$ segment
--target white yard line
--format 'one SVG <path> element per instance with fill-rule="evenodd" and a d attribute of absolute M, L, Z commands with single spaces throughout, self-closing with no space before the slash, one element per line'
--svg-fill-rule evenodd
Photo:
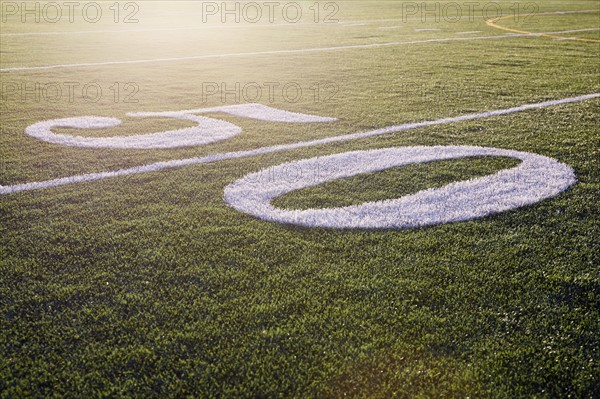
<path fill-rule="evenodd" d="M 425 127 L 477 119 L 493 117 L 564 104 L 574 103 L 596 98 L 600 98 L 600 93 L 524 105 L 505 109 L 475 113 L 429 121 L 397 125 L 379 129 L 351 134 L 343 135 L 308 141 L 270 146 L 251 150 L 215 154 L 199 157 L 161 162 L 113 171 L 78 175 L 45 181 L 20 184 L 0 187 L 0 194 L 7 194 L 86 182 L 102 180 L 107 178 L 145 173 L 182 167 L 184 166 L 215 162 L 223 160 L 243 158 L 338 142 L 343 142 Z"/>
<path fill-rule="evenodd" d="M 482 31 L 465 31 L 463 32 L 458 32 L 455 34 L 462 35 L 471 34 L 482 33 Z"/>
<path fill-rule="evenodd" d="M 450 42 L 503 39 L 515 37 L 535 37 L 543 33 L 536 33 L 534 34 L 516 34 L 489 36 L 467 37 L 458 37 L 438 38 L 423 40 L 417 40 L 401 42 L 375 43 L 359 45 L 340 46 L 302 49 L 260 51 L 256 52 L 234 53 L 191 56 L 148 59 L 120 61 L 114 61 L 83 63 L 59 64 L 52 65 L 13 67 L 0 68 L 0 72 L 44 70 L 64 68 L 73 68 L 120 65 L 158 63 L 221 58 L 253 56 L 283 54 L 288 54 L 337 51 L 352 49 L 362 49 L 395 46 L 418 44 Z M 550 33 L 564 33 L 562 31 Z"/>
<path fill-rule="evenodd" d="M 600 31 L 600 28 L 587 28 L 587 29 L 567 30 L 568 31 L 555 32 L 551 32 L 548 34 L 552 34 L 563 33 L 561 34 L 568 33 L 586 32 L 595 31 Z M 576 37 L 563 37 L 559 38 L 554 38 L 553 40 L 559 41 L 572 40 L 578 40 L 578 38 Z"/>

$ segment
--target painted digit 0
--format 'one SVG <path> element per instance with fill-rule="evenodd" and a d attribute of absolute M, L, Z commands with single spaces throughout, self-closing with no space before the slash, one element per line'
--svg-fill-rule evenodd
<path fill-rule="evenodd" d="M 532 204 L 557 195 L 576 182 L 573 169 L 550 158 L 530 153 L 502 149 L 467 146 L 433 146 L 429 147 L 400 147 L 366 151 L 355 151 L 286 163 L 269 169 L 269 179 L 265 182 L 261 177 L 261 172 L 250 174 L 226 187 L 224 194 L 225 201 L 239 211 L 270 221 L 310 227 L 339 228 L 382 228 L 405 229 L 474 219 Z M 274 198 L 307 187 L 315 186 L 325 182 L 410 164 L 469 157 L 475 156 L 498 156 L 516 158 L 523 162 L 517 166 L 480 178 L 452 183 L 440 188 L 424 190 L 404 197 L 337 208 L 294 210 L 276 208 L 270 203 Z M 319 169 L 334 170 L 325 176 L 320 176 L 310 172 Z M 286 171 L 295 170 L 294 179 L 289 179 Z"/>

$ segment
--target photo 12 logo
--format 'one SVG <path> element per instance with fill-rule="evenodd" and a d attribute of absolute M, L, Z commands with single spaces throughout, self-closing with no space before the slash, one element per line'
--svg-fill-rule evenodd
<path fill-rule="evenodd" d="M 139 86 L 133 82 L 114 82 L 109 86 L 107 85 L 103 87 L 100 83 L 94 82 L 78 82 L 74 81 L 64 82 L 37 82 L 29 83 L 13 81 L 3 81 L 0 86 L 0 94 L 3 104 L 7 105 L 9 101 L 14 101 L 22 103 L 29 102 L 44 102 L 55 103 L 61 101 L 66 101 L 70 103 L 81 101 L 88 103 L 96 103 L 104 98 L 109 99 L 115 103 L 138 103 L 139 99 L 136 97 L 139 91 Z"/>
<path fill-rule="evenodd" d="M 110 20 L 115 23 L 137 23 L 140 21 L 136 17 L 140 9 L 138 2 L 116 2 L 112 3 L 96 2 L 78 2 L 74 1 L 58 2 L 21 2 L 3 1 L 0 8 L 2 15 L 2 22 L 6 24 L 9 20 L 24 23 L 32 22 L 39 23 L 43 22 L 50 23 L 67 22 L 72 23 L 82 20 L 89 23 L 97 23 L 105 19 Z"/>
<path fill-rule="evenodd" d="M 242 23 L 240 22 L 251 23 L 265 22 L 272 23 L 278 22 L 293 23 L 297 23 L 302 20 L 317 23 L 337 23 L 340 21 L 335 17 L 338 15 L 340 8 L 337 2 L 277 2 L 273 1 L 263 2 L 255 2 L 224 1 L 220 2 L 202 2 L 202 23 L 216 22 L 225 23 L 229 22 Z"/>
<path fill-rule="evenodd" d="M 251 82 L 245 83 L 237 82 L 233 83 L 219 82 L 203 82 L 201 94 L 202 102 L 217 101 L 224 104 L 228 102 L 237 103 L 268 103 L 272 104 L 277 102 L 296 103 L 302 100 L 317 103 L 322 103 L 332 101 L 341 88 L 336 82 L 318 82 L 310 84 L 303 84 L 296 82 Z"/>
<path fill-rule="evenodd" d="M 401 2 L 401 9 L 402 21 L 406 22 L 410 20 L 419 20 L 424 23 L 429 22 L 443 22 L 455 23 L 461 21 L 465 21 L 472 22 L 480 18 L 487 20 L 503 16 L 512 16 L 516 21 L 530 19 L 535 15 L 539 13 L 539 4 L 534 2 L 516 2 L 510 3 L 488 2 L 477 2 L 473 1 L 461 2 L 422 2 Z"/>

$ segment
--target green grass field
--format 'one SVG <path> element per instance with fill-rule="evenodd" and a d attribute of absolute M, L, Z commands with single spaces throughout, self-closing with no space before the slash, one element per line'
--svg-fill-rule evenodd
<path fill-rule="evenodd" d="M 240 158 L 0 195 L 0 397 L 391 398 L 467 397 L 474 398 L 600 398 L 600 100 L 595 98 L 498 116 L 446 123 L 387 134 Z M 565 0 L 480 2 L 468 16 L 466 2 L 459 17 L 445 0 L 422 15 L 421 2 L 343 0 L 334 2 L 294 1 L 303 14 L 296 24 L 294 10 L 275 9 L 274 20 L 221 22 L 221 13 L 207 14 L 206 2 L 116 2 L 99 2 L 103 17 L 93 24 L 79 9 L 53 23 L 54 11 L 40 7 L 40 22 L 31 14 L 22 23 L 21 3 L 1 1 L 0 190 L 27 183 L 324 138 L 598 93 L 600 84 L 600 5 L 597 0 Z M 248 174 L 296 160 L 360 150 L 409 146 L 484 146 L 544 155 L 572 167 L 578 181 L 560 194 L 534 204 L 470 220 L 410 229 L 338 229 L 275 223 L 237 211 L 224 200 L 224 188 Z M 24 134 L 27 127 L 41 121 L 89 115 L 122 119 L 120 127 L 96 130 L 57 128 L 53 132 L 84 137 L 133 136 L 194 126 L 193 122 L 165 117 L 132 119 L 127 112 L 175 111 L 240 104 L 254 102 L 286 111 L 337 118 L 337 122 L 305 124 L 261 121 L 213 112 L 203 115 L 241 126 L 241 135 L 206 145 L 161 149 L 80 148 L 42 141 Z M 395 198 L 484 176 L 518 165 L 516 158 L 483 156 L 414 164 L 327 182 L 279 196 L 272 205 L 286 209 L 333 208 Z M 503 15 L 496 25 L 537 35 L 519 34 L 492 26 L 485 21 Z"/>

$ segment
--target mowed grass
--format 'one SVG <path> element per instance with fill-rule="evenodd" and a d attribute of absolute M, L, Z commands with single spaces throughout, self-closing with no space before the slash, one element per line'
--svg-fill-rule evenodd
<path fill-rule="evenodd" d="M 464 180 L 492 174 L 497 171 L 515 166 L 520 162 L 514 159 L 497 157 L 496 162 L 492 164 L 490 157 L 471 157 L 464 159 L 424 163 L 389 169 L 383 172 L 367 173 L 350 178 L 336 180 L 313 187 L 297 190 L 289 194 L 276 198 L 272 203 L 279 208 L 304 209 L 334 207 L 358 205 L 368 201 L 378 201 L 391 198 L 391 194 L 398 197 L 418 192 L 429 188 L 442 187 L 449 183 L 456 181 L 457 174 Z M 306 171 L 290 169 L 287 177 L 288 181 L 293 181 L 301 173 Z M 263 181 L 268 182 L 272 175 L 264 173 L 258 179 L 259 184 Z M 329 171 L 325 170 L 319 172 L 326 175 Z"/>
<path fill-rule="evenodd" d="M 366 397 L 596 397 L 600 395 L 600 255 L 599 100 L 594 100 L 493 118 L 430 127 L 371 138 L 133 176 L 0 196 L 0 397 Z M 94 104 L 79 98 L 49 102 L 9 95 L 2 100 L 0 147 L 0 184 L 8 185 L 205 155 L 358 132 L 396 124 L 442 118 L 600 91 L 600 44 L 529 37 L 422 43 L 377 48 L 180 61 L 156 64 L 119 65 L 1 73 L 2 83 L 98 82 L 105 94 Z M 349 151 L 412 145 L 477 145 L 526 151 L 551 157 L 574 167 L 579 182 L 558 196 L 527 207 L 473 221 L 403 231 L 311 229 L 265 222 L 234 210 L 223 201 L 223 187 L 249 173 L 294 160 Z M 472 21 L 402 21 L 400 2 L 340 2 L 339 23 L 267 27 L 202 25 L 195 3 L 174 3 L 166 8 L 140 1 L 140 24 L 21 24 L 14 20 L 2 26 L 2 33 L 61 30 L 168 28 L 176 25 L 200 28 L 181 31 L 2 37 L 2 67 L 40 65 L 412 41 L 461 36 L 458 32 L 481 31 L 473 36 L 502 36 L 505 32 L 487 26 L 479 13 Z M 202 97 L 202 88 L 213 82 L 233 87 L 250 83 L 298 83 L 304 91 L 297 103 L 285 99 L 281 92 L 257 102 L 282 109 L 340 118 L 337 123 L 304 125 L 259 122 L 217 114 L 210 115 L 243 126 L 244 132 L 231 140 L 202 147 L 156 150 L 79 149 L 40 142 L 24 135 L 25 127 L 40 120 L 85 115 L 119 117 L 124 125 L 105 131 L 56 130 L 64 133 L 93 136 L 140 134 L 189 126 L 178 120 L 127 118 L 126 112 L 179 110 L 245 102 L 232 95 Z M 517 164 L 511 158 L 481 157 L 408 166 L 328 183 L 279 197 L 274 204 L 294 209 L 340 206 L 390 198 L 488 174 Z M 538 32 L 593 28 L 599 14 L 539 15 L 534 21 L 503 20 L 507 27 Z M 594 9 L 596 1 L 550 1 L 539 4 L 539 12 Z M 133 81 L 139 88 L 135 103 L 115 102 L 110 85 Z M 314 84 L 335 84 L 335 96 L 314 97 Z M 593 31 L 567 34 L 595 38 Z"/>

